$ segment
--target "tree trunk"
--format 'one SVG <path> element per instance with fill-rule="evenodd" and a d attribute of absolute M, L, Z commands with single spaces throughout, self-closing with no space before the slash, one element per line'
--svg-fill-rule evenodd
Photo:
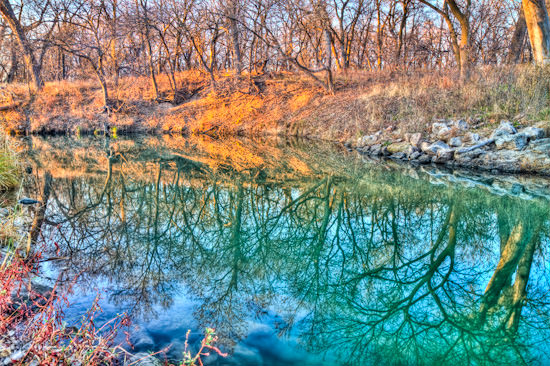
<path fill-rule="evenodd" d="M 334 94 L 334 86 L 332 72 L 332 40 L 330 31 L 327 29 L 324 30 L 325 40 L 325 44 L 326 62 L 325 66 L 326 72 L 326 82 L 327 90 L 330 94 Z"/>
<path fill-rule="evenodd" d="M 239 33 L 237 21 L 236 16 L 237 18 L 237 1 L 233 0 L 230 4 L 230 10 L 229 21 L 234 57 L 234 67 L 237 75 L 240 75 L 242 71 L 242 57 L 239 45 Z"/>
<path fill-rule="evenodd" d="M 40 68 L 35 59 L 33 50 L 27 38 L 19 21 L 16 17 L 8 0 L 0 0 L 0 13 L 16 37 L 22 51 L 25 63 L 32 80 L 33 88 L 37 91 L 41 90 L 43 86 L 43 82 L 40 75 Z"/>
<path fill-rule="evenodd" d="M 550 62 L 550 22 L 546 5 L 544 0 L 522 0 L 522 5 L 532 50 L 534 59 L 536 64 L 543 65 Z"/>
<path fill-rule="evenodd" d="M 510 64 L 516 64 L 520 62 L 522 53 L 523 54 L 525 37 L 527 33 L 527 26 L 524 12 L 522 7 L 520 7 L 519 12 L 519 17 L 515 25 L 514 34 L 513 34 L 508 56 L 507 61 Z"/>
<path fill-rule="evenodd" d="M 18 65 L 17 55 L 16 48 L 12 46 L 11 53 L 11 65 L 6 79 L 7 83 L 11 83 L 15 81 L 15 77 L 17 73 Z"/>

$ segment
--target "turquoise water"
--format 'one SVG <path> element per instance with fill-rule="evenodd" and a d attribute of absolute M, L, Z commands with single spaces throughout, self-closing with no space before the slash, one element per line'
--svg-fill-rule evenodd
<path fill-rule="evenodd" d="M 79 139 L 57 138 L 29 140 L 26 156 L 33 169 L 25 191 L 28 196 L 37 197 L 46 171 L 54 177 L 42 239 L 52 256 L 63 258 L 49 262 L 46 273 L 67 280 L 79 275 L 67 314 L 69 322 L 78 320 L 99 292 L 103 309 L 99 322 L 126 311 L 134 319 L 129 331 L 136 351 L 156 351 L 171 344 L 166 357 L 176 359 L 182 354 L 186 331 L 191 328 L 191 343 L 196 345 L 205 326 L 216 328 L 221 348 L 230 353 L 229 358 L 209 357 L 205 361 L 210 364 L 289 365 L 454 364 L 545 364 L 550 362 L 546 340 L 550 333 L 548 290 L 549 198 L 546 179 L 497 177 L 406 166 L 391 162 L 370 161 L 335 146 L 296 141 L 266 141 L 151 138 L 109 140 L 96 137 Z"/>

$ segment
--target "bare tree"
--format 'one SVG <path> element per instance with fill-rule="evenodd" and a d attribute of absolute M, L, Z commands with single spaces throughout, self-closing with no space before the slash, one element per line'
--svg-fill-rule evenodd
<path fill-rule="evenodd" d="M 34 51 L 28 39 L 27 38 L 22 26 L 16 17 L 9 0 L 0 0 L 0 13 L 14 34 L 24 56 L 25 64 L 30 75 L 34 89 L 38 91 L 42 88 L 44 84 L 40 74 L 40 67 L 35 57 Z"/>

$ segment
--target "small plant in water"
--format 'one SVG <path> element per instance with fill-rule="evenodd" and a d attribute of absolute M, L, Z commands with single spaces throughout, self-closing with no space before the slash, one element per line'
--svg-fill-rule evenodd
<path fill-rule="evenodd" d="M 202 366 L 203 364 L 201 358 L 203 356 L 209 356 L 211 351 L 215 352 L 222 357 L 227 357 L 227 353 L 223 353 L 214 343 L 217 342 L 218 338 L 215 334 L 215 329 L 211 328 L 206 328 L 205 332 L 205 336 L 201 342 L 201 346 L 197 353 L 193 356 L 189 348 L 189 346 L 188 339 L 189 341 L 190 329 L 186 334 L 185 348 L 183 354 L 183 360 L 180 366 Z"/>

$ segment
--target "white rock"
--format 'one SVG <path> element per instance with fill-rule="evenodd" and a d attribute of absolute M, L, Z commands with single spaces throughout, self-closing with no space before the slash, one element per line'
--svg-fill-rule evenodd
<path fill-rule="evenodd" d="M 453 126 L 461 130 L 468 130 L 469 128 L 469 126 L 467 122 L 463 120 L 456 120 L 458 121 L 454 121 Z"/>
<path fill-rule="evenodd" d="M 517 133 L 517 129 L 508 121 L 502 121 L 497 129 L 491 134 L 491 138 L 496 138 L 500 136 L 515 134 Z"/>
<path fill-rule="evenodd" d="M 419 147 L 420 143 L 422 139 L 422 134 L 420 133 L 413 133 L 410 137 L 409 141 L 411 145 L 416 146 L 414 147 Z"/>
<path fill-rule="evenodd" d="M 545 137 L 545 133 L 543 129 L 535 127 L 528 127 L 523 129 L 519 132 L 525 134 L 529 139 L 530 140 L 536 140 L 541 139 Z"/>
<path fill-rule="evenodd" d="M 462 146 L 463 143 L 461 138 L 459 137 L 454 137 L 450 139 L 448 143 L 450 147 L 458 147 Z"/>

